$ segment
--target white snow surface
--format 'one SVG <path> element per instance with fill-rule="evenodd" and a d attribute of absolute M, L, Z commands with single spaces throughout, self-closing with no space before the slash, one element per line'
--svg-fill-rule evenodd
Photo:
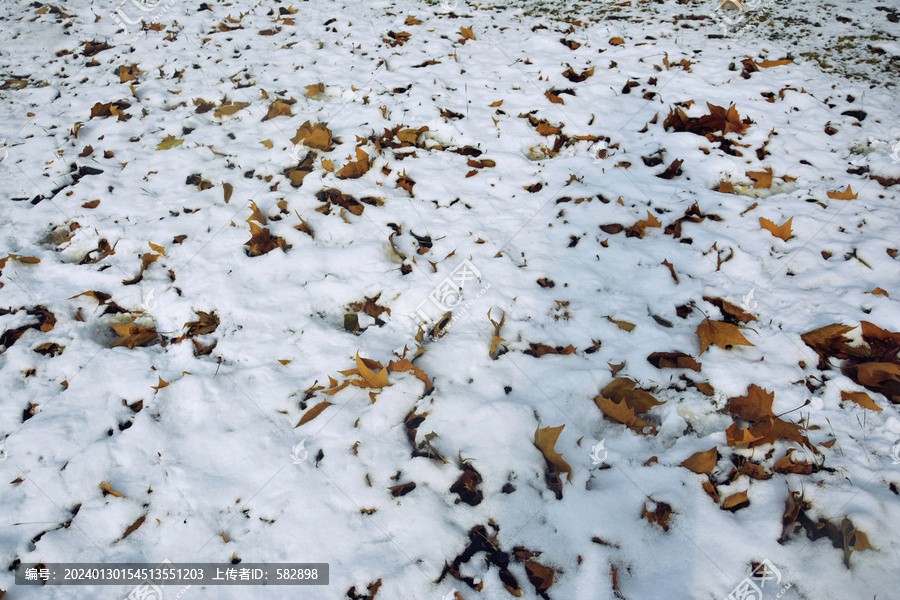
<path fill-rule="evenodd" d="M 828 69 L 790 44 L 815 49 L 817 41 L 787 34 L 776 19 L 797 11 L 783 2 L 762 8 L 740 37 L 721 37 L 709 3 L 541 3 L 309 2 L 231 3 L 166 0 L 155 5 L 122 4 L 122 13 L 165 28 L 124 33 L 111 16 L 117 5 L 76 0 L 60 4 L 0 4 L 2 75 L 1 106 L 0 254 L 39 258 L 39 263 L 9 259 L 0 276 L 0 333 L 35 322 L 23 309 L 43 306 L 57 318 L 52 330 L 30 329 L 0 353 L 0 587 L 9 599 L 128 598 L 130 586 L 15 586 L 13 562 L 258 562 L 328 562 L 328 587 L 191 587 L 181 598 L 347 598 L 381 579 L 377 599 L 513 598 L 482 553 L 459 568 L 482 585 L 480 592 L 440 571 L 468 546 L 470 529 L 483 524 L 510 557 L 521 546 L 557 573 L 545 597 L 557 599 L 725 598 L 764 559 L 778 567 L 782 582 L 765 586 L 767 598 L 804 599 L 893 598 L 900 584 L 899 407 L 872 392 L 881 413 L 841 400 L 841 391 L 866 391 L 836 369 L 822 371 L 800 334 L 835 322 L 900 331 L 897 187 L 869 178 L 900 179 L 900 102 L 889 71 L 859 63 L 854 76 Z M 425 338 L 415 364 L 431 377 L 432 392 L 411 373 L 393 373 L 373 404 L 366 389 L 350 386 L 332 395 L 303 392 L 355 367 L 356 354 L 386 364 L 415 349 L 417 307 L 439 317 L 428 296 L 467 259 L 481 276 L 464 284 L 454 323 L 442 338 Z M 821 457 L 787 440 L 753 449 L 727 446 L 728 398 L 745 395 L 751 383 L 775 393 L 774 412 L 805 426 Z M 721 499 L 747 490 L 751 504 L 733 513 L 722 509 L 700 486 L 705 477 L 679 466 L 689 455 L 715 447 L 721 455 L 713 478 L 722 483 L 740 455 L 770 468 L 786 451 L 823 467 L 811 475 L 740 476 L 718 488 Z M 612 379 L 610 364 L 625 363 L 621 372 L 665 402 L 645 413 L 659 433 L 641 436 L 604 416 L 593 400 Z M 779 544 L 789 491 L 803 491 L 813 519 L 852 520 L 874 549 L 854 552 L 848 569 L 842 550 L 798 531 Z M 750 124 L 727 153 L 703 136 L 662 127 L 673 106 L 693 117 L 733 103 Z M 701 350 L 695 330 L 703 319 L 724 317 L 704 296 L 745 305 L 758 319 L 743 333 L 753 345 Z M 297 164 L 291 139 L 304 121 L 326 123 L 337 140 L 295 189 L 282 171 Z M 533 440 L 536 428 L 565 425 L 556 447 L 573 471 L 558 500 L 545 478 L 548 465 Z M 864 9 L 838 8 L 881 36 L 872 45 L 896 54 L 898 27 L 869 1 Z M 247 256 L 252 200 L 290 249 Z M 113 325 L 131 320 L 163 334 L 167 344 L 115 348 Z M 336 206 L 325 215 L 315 194 L 326 188 L 383 201 L 357 215 Z M 418 147 L 377 150 L 369 136 L 398 126 L 428 129 Z M 462 473 L 461 459 L 481 473 L 483 502 L 471 507 L 448 490 Z M 417 429 L 448 462 L 413 455 L 404 421 L 411 412 L 428 414 Z M 701 372 L 655 368 L 647 355 L 683 351 L 702 363 Z M 557 154 L 535 157 L 555 143 L 518 115 L 531 112 L 572 138 Z M 321 159 L 342 168 L 359 146 L 374 162 L 362 178 L 340 179 Z M 360 333 L 344 330 L 349 304 L 375 297 L 387 310 L 376 319 L 359 312 Z M 603 232 L 600 225 L 633 225 L 649 213 L 663 223 L 639 238 Z M 175 343 L 198 312 L 216 313 L 216 331 Z M 711 220 L 684 224 L 681 240 L 663 230 L 694 204 Z M 232 116 L 197 111 L 198 99 L 250 103 Z M 641 517 L 657 501 L 673 507 L 668 532 Z M 130 119 L 91 117 L 92 106 L 122 100 Z M 540 598 L 522 562 L 509 562 L 524 598 Z M 792 217 L 793 237 L 785 242 L 760 227 L 760 216 L 780 225 Z M 530 343 L 576 347 L 573 355 L 524 355 Z M 788 58 L 794 61 L 741 76 L 742 61 Z M 131 286 L 149 242 L 166 250 Z M 79 264 L 103 238 L 116 250 L 95 264 Z M 490 309 L 508 351 L 492 360 Z M 275 98 L 294 100 L 289 115 L 263 120 Z M 771 189 L 754 189 L 748 170 L 774 173 Z M 108 311 L 82 292 L 101 291 L 126 312 Z M 298 428 L 302 415 L 325 399 L 334 404 Z M 848 25 L 829 19 L 821 27 L 833 42 Z M 56 244 L 48 235 L 76 223 L 71 240 Z M 568 67 L 594 75 L 576 84 L 561 75 Z M 594 465 L 590 450 L 603 440 L 607 465 Z M 137 65 L 136 80 L 120 83 L 119 66 Z M 657 178 L 675 159 L 683 160 L 680 176 Z M 596 158 L 599 145 L 578 135 L 607 139 L 608 158 Z M 46 342 L 65 347 L 56 357 L 33 351 Z M 387 489 L 408 481 L 417 487 L 400 498 Z M 296 465 L 290 453 L 302 440 L 309 455 Z M 85 57 L 85 44 L 106 41 L 110 48 Z M 185 181 L 196 173 L 213 185 L 204 191 Z M 717 394 L 704 395 L 688 382 L 709 382 Z M 739 194 L 716 192 L 721 181 L 732 181 Z M 662 164 L 648 168 L 642 159 L 661 151 Z M 396 184 L 403 173 L 415 182 L 412 193 Z M 144 514 L 142 526 L 122 540 L 125 529 Z M 168 134 L 184 143 L 157 151 Z M 831 199 L 850 185 L 857 199 Z M 693 301 L 693 312 L 681 318 L 675 308 Z M 555 104 L 544 93 L 572 89 Z M 321 83 L 325 93 L 306 96 L 306 87 Z M 411 34 L 396 47 L 388 32 Z M 433 241 L 426 253 L 412 233 Z M 477 147 L 478 158 L 450 151 Z M 635 324 L 627 332 L 605 317 Z M 103 171 L 73 178 L 83 166 Z M 103 494 L 102 481 L 125 497 Z M 303 218 L 315 235 L 295 229 Z"/>

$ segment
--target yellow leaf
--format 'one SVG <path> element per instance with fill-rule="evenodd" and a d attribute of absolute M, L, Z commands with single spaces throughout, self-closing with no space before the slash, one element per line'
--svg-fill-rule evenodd
<path fill-rule="evenodd" d="M 214 112 L 214 116 L 219 117 L 233 114 L 251 105 L 249 102 L 237 102 L 233 103 L 229 102 L 218 107 Z"/>
<path fill-rule="evenodd" d="M 609 43 L 612 45 L 620 45 L 624 44 L 624 42 L 623 38 L 619 37 L 614 37 L 610 39 Z"/>
<path fill-rule="evenodd" d="M 791 228 L 792 218 L 788 219 L 783 225 L 776 225 L 773 221 L 760 217 L 759 220 L 760 226 L 764 229 L 769 231 L 774 236 L 786 241 L 793 237 Z"/>
<path fill-rule="evenodd" d="M 183 143 L 184 139 L 177 139 L 172 135 L 167 135 L 158 145 L 156 149 L 158 151 L 163 150 L 167 150 L 179 146 Z"/>
<path fill-rule="evenodd" d="M 110 484 L 111 486 L 111 481 L 109 482 L 101 482 L 100 487 L 106 492 L 116 497 L 127 498 L 124 495 L 111 489 Z"/>
<path fill-rule="evenodd" d="M 828 191 L 827 196 L 832 199 L 845 200 L 852 200 L 858 198 L 858 194 L 854 194 L 850 185 L 848 185 L 846 189 L 842 192 L 834 192 Z"/>
<path fill-rule="evenodd" d="M 365 359 L 362 359 L 357 351 L 356 357 L 356 361 L 360 376 L 365 380 L 369 387 L 380 388 L 391 385 L 387 379 L 387 367 L 383 368 L 380 373 L 376 374 L 365 364 Z"/>
<path fill-rule="evenodd" d="M 870 292 L 865 292 L 874 295 L 881 295 L 890 298 L 890 297 L 889 293 L 885 290 L 879 287 L 876 287 L 875 289 Z"/>
<path fill-rule="evenodd" d="M 260 142 L 260 143 L 266 147 L 266 148 L 271 149 L 273 148 L 273 143 L 271 139 L 267 139 Z"/>
<path fill-rule="evenodd" d="M 151 386 L 151 389 L 158 392 L 161 389 L 170 385 L 170 382 L 167 382 L 160 377 L 159 378 L 159 382 L 157 386 Z"/>
<path fill-rule="evenodd" d="M 251 201 L 251 216 L 247 220 L 247 222 L 254 221 L 254 220 L 263 225 L 265 225 L 267 221 L 266 217 L 262 214 L 260 210 L 254 201 Z"/>
<path fill-rule="evenodd" d="M 535 433 L 534 442 L 545 458 L 556 470 L 557 472 L 566 473 L 570 484 L 572 481 L 572 468 L 555 449 L 558 438 L 565 426 L 538 428 Z"/>
<path fill-rule="evenodd" d="M 629 332 L 636 328 L 634 324 L 624 321 L 620 320 L 616 320 L 608 316 L 607 315 L 607 320 L 617 325 L 621 329 Z"/>
<path fill-rule="evenodd" d="M 322 159 L 321 162 L 323 169 L 327 171 L 328 172 L 334 172 L 334 162 L 328 159 Z"/>
<path fill-rule="evenodd" d="M 461 27 L 460 31 L 463 38 L 467 39 L 476 40 L 472 26 L 468 27 Z"/>
<path fill-rule="evenodd" d="M 151 242 L 148 242 L 149 247 L 153 250 L 161 255 L 165 256 L 165 250 L 163 246 L 158 245 Z"/>
<path fill-rule="evenodd" d="M 739 505 L 744 504 L 749 502 L 748 495 L 748 491 L 743 491 L 732 495 L 725 499 L 723 503 L 722 508 L 727 510 Z"/>
<path fill-rule="evenodd" d="M 756 63 L 759 67 L 764 68 L 768 68 L 790 64 L 793 62 L 791 59 L 782 59 L 774 61 L 765 60 L 760 63 Z"/>
<path fill-rule="evenodd" d="M 494 102 L 489 105 L 491 107 L 499 107 L 503 105 L 504 100 L 500 99 L 502 100 L 496 101 Z"/>

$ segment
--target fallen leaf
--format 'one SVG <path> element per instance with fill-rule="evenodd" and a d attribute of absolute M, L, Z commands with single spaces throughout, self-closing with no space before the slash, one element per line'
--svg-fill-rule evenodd
<path fill-rule="evenodd" d="M 701 344 L 700 356 L 713 344 L 725 349 L 729 349 L 733 346 L 741 345 L 748 346 L 755 346 L 742 335 L 739 327 L 731 324 L 720 321 L 711 321 L 707 316 L 698 327 L 695 333 L 700 340 Z"/>
<path fill-rule="evenodd" d="M 306 146 L 327 152 L 333 150 L 332 144 L 334 140 L 331 132 L 324 123 L 320 123 L 312 124 L 307 120 L 298 128 L 295 135 L 290 141 L 295 145 L 301 143 Z"/>
<path fill-rule="evenodd" d="M 366 381 L 367 387 L 378 388 L 386 387 L 392 385 L 388 382 L 387 375 L 387 367 L 383 368 L 380 373 L 376 374 L 365 364 L 365 359 L 362 359 L 357 351 L 356 358 L 357 368 L 361 377 Z"/>
<path fill-rule="evenodd" d="M 854 194 L 850 185 L 848 185 L 846 189 L 842 192 L 834 192 L 828 191 L 827 196 L 832 199 L 845 200 L 853 200 L 858 198 L 858 194 Z"/>
<path fill-rule="evenodd" d="M 754 189 L 770 189 L 772 185 L 772 180 L 773 172 L 772 168 L 767 168 L 763 171 L 749 171 L 745 174 L 755 182 Z"/>
<path fill-rule="evenodd" d="M 323 401 L 308 409 L 303 415 L 295 428 L 305 424 L 320 415 L 327 407 L 333 404 L 324 399 Z M 322 393 L 328 393 L 327 391 Z"/>
<path fill-rule="evenodd" d="M 863 392 L 857 392 L 841 391 L 841 399 L 845 401 L 849 400 L 854 402 L 865 408 L 875 411 L 883 411 L 883 409 L 876 404 L 869 395 Z"/>
<path fill-rule="evenodd" d="M 178 139 L 171 135 L 167 135 L 158 145 L 156 149 L 158 151 L 163 150 L 167 150 L 181 145 L 185 141 L 182 139 Z"/>
<path fill-rule="evenodd" d="M 759 220 L 760 226 L 764 229 L 769 231 L 774 236 L 786 241 L 793 237 L 791 228 L 792 218 L 788 219 L 783 225 L 776 225 L 773 221 L 760 217 Z"/>
<path fill-rule="evenodd" d="M 652 407 L 662 405 L 666 401 L 659 401 L 648 392 L 637 387 L 637 382 L 625 377 L 618 377 L 608 384 L 601 392 L 601 396 L 609 399 L 616 403 L 624 402 L 628 407 L 639 413 L 649 411 Z"/>
<path fill-rule="evenodd" d="M 664 531 L 668 531 L 669 527 L 668 523 L 673 513 L 672 508 L 669 504 L 662 502 L 657 502 L 656 507 L 654 511 L 648 511 L 646 503 L 644 505 L 642 516 L 651 523 L 655 523 L 661 526 Z"/>
<path fill-rule="evenodd" d="M 614 323 L 616 325 L 621 329 L 629 332 L 636 328 L 634 324 L 621 320 L 616 320 L 608 316 L 605 318 L 610 322 Z"/>
<path fill-rule="evenodd" d="M 647 357 L 647 360 L 657 368 L 679 368 L 690 369 L 699 372 L 702 365 L 690 356 L 684 353 L 678 352 L 655 352 Z"/>
<path fill-rule="evenodd" d="M 760 387 L 755 384 L 751 384 L 748 389 L 748 394 L 745 396 L 730 398 L 728 401 L 728 407 L 732 414 L 742 419 L 753 423 L 760 422 L 770 418 L 774 418 L 775 414 L 771 411 L 774 399 L 774 392 L 769 392 L 765 389 Z"/>
<path fill-rule="evenodd" d="M 749 505 L 748 491 L 743 491 L 734 494 L 726 498 L 722 504 L 722 508 L 734 512 Z"/>
<path fill-rule="evenodd" d="M 460 32 L 464 39 L 469 39 L 475 41 L 476 39 L 475 35 L 471 26 L 469 27 L 461 27 Z"/>
<path fill-rule="evenodd" d="M 147 328 L 139 326 L 133 322 L 115 323 L 110 325 L 113 330 L 118 334 L 119 338 L 111 343 L 109 347 L 115 347 L 124 346 L 131 350 L 136 346 L 143 346 L 151 344 L 157 341 L 159 336 L 155 328 L 151 327 Z"/>
<path fill-rule="evenodd" d="M 638 434 L 645 435 L 644 429 L 651 426 L 650 424 L 637 417 L 634 410 L 628 406 L 625 402 L 616 403 L 609 399 L 602 396 L 596 396 L 594 400 L 600 410 L 608 417 L 627 426 Z"/>
<path fill-rule="evenodd" d="M 110 494 L 116 497 L 127 498 L 124 495 L 111 489 L 110 484 L 111 486 L 111 481 L 107 482 L 101 482 L 100 487 L 106 494 Z"/>
<path fill-rule="evenodd" d="M 707 451 L 697 452 L 681 463 L 680 466 L 684 467 L 698 474 L 710 474 L 715 467 L 719 457 L 717 449 L 715 447 Z"/>
<path fill-rule="evenodd" d="M 535 433 L 534 442 L 545 458 L 554 468 L 559 473 L 566 473 L 570 484 L 572 483 L 572 468 L 555 449 L 558 438 L 565 426 L 538 428 Z"/>

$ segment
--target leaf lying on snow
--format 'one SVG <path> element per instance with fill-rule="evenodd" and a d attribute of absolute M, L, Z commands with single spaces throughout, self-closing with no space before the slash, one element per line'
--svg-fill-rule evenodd
<path fill-rule="evenodd" d="M 324 399 L 323 401 L 308 409 L 303 415 L 295 428 L 305 424 L 312 420 L 321 414 L 327 407 L 333 404 Z"/>
<path fill-rule="evenodd" d="M 714 297 L 702 296 L 704 300 L 718 307 L 725 316 L 727 321 L 731 320 L 743 323 L 747 323 L 751 321 L 757 321 L 756 317 L 738 306 L 719 298 Z"/>
<path fill-rule="evenodd" d="M 679 465 L 699 474 L 711 474 L 718 460 L 718 452 L 715 447 L 707 451 L 699 452 L 694 454 Z"/>
<path fill-rule="evenodd" d="M 136 346 L 146 346 L 158 341 L 159 335 L 154 327 L 147 328 L 139 326 L 132 321 L 131 322 L 117 323 L 109 325 L 120 337 L 111 343 L 109 347 L 116 347 L 123 346 L 131 350 Z"/>
<path fill-rule="evenodd" d="M 793 219 L 791 218 L 781 225 L 777 225 L 773 222 L 760 216 L 759 221 L 761 227 L 773 234 L 772 235 L 785 241 L 787 241 L 793 237 L 791 224 Z"/>
<path fill-rule="evenodd" d="M 635 381 L 625 377 L 618 377 L 608 384 L 601 392 L 602 397 L 607 398 L 617 403 L 624 402 L 631 408 L 638 412 L 645 412 L 656 406 L 664 404 L 656 399 L 648 392 L 636 387 L 637 383 Z"/>
<path fill-rule="evenodd" d="M 700 355 L 702 355 L 712 343 L 724 349 L 729 349 L 735 345 L 754 346 L 743 335 L 738 326 L 720 321 L 712 321 L 707 317 L 701 323 L 695 332 L 701 343 Z"/>
<path fill-rule="evenodd" d="M 318 123 L 311 125 L 309 121 L 305 121 L 297 130 L 295 135 L 290 141 L 295 145 L 301 143 L 306 146 L 327 152 L 333 150 L 332 146 L 333 140 L 332 133 L 324 123 Z"/>
<path fill-rule="evenodd" d="M 566 473 L 568 478 L 569 483 L 572 483 L 572 468 L 563 458 L 561 454 L 555 451 L 555 445 L 565 425 L 555 427 L 538 428 L 535 433 L 534 440 L 535 445 L 540 450 L 544 457 L 553 467 L 559 473 Z"/>
<path fill-rule="evenodd" d="M 634 410 L 628 406 L 625 402 L 616 403 L 609 399 L 602 396 L 596 396 L 594 400 L 601 411 L 608 417 L 627 426 L 638 434 L 645 435 L 644 429 L 652 426 L 638 417 L 637 417 Z M 655 428 L 653 428 L 651 433 L 655 434 Z"/>
<path fill-rule="evenodd" d="M 841 391 L 841 400 L 845 401 L 849 400 L 854 402 L 865 408 L 876 411 L 883 411 L 883 409 L 877 405 L 869 395 L 863 392 L 855 392 Z"/>
<path fill-rule="evenodd" d="M 260 226 L 250 220 L 249 225 L 252 238 L 243 244 L 247 247 L 247 254 L 252 257 L 260 256 L 269 252 L 279 247 L 285 252 L 293 246 L 280 237 L 272 235 L 269 229 Z"/>
<path fill-rule="evenodd" d="M 576 352 L 576 348 L 572 345 L 565 347 L 560 346 L 554 347 L 539 343 L 530 343 L 530 348 L 522 352 L 524 353 L 538 358 L 546 354 L 555 354 L 564 355 L 573 354 Z M 493 350 L 494 344 L 492 344 L 492 352 Z"/>
<path fill-rule="evenodd" d="M 354 161 L 348 157 L 349 162 L 336 173 L 339 178 L 346 179 L 355 179 L 363 176 L 371 168 L 371 162 L 367 153 L 357 146 L 356 151 L 356 160 Z"/>
<path fill-rule="evenodd" d="M 699 372 L 702 365 L 690 356 L 684 353 L 678 352 L 655 352 L 647 357 L 647 360 L 657 368 L 679 368 L 690 369 Z"/>

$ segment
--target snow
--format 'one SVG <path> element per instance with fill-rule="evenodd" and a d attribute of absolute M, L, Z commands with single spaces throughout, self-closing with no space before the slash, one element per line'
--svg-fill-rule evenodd
<path fill-rule="evenodd" d="M 899 27 L 868 1 L 851 11 L 814 1 L 815 33 L 783 2 L 762 7 L 730 38 L 708 19 L 713 3 L 467 4 L 320 1 L 285 4 L 162 3 L 120 5 L 124 15 L 166 25 L 162 31 L 122 31 L 111 15 L 119 7 L 73 0 L 60 7 L 68 18 L 17 3 L 1 7 L 3 82 L 27 78 L 27 86 L 2 88 L 0 252 L 41 259 L 36 265 L 9 259 L 0 276 L 0 308 L 44 306 L 58 319 L 52 331 L 29 330 L 0 354 L 0 487 L 0 565 L 43 562 L 212 562 L 329 562 L 329 587 L 190 587 L 183 598 L 343 598 L 381 579 L 377 598 L 508 598 L 496 569 L 477 555 L 460 570 L 485 585 L 479 593 L 440 571 L 467 547 L 470 529 L 494 522 L 502 551 L 524 546 L 557 572 L 549 598 L 614 599 L 611 567 L 624 598 L 724 598 L 764 558 L 779 568 L 784 599 L 889 598 L 897 585 L 899 466 L 891 455 L 900 439 L 897 406 L 872 392 L 881 413 L 841 400 L 840 392 L 863 390 L 836 369 L 822 372 L 801 334 L 835 322 L 900 330 L 896 224 L 897 185 L 886 187 L 869 177 L 900 178 L 898 100 L 892 63 Z M 720 483 L 740 455 L 770 466 L 791 447 L 797 460 L 815 460 L 810 451 L 785 440 L 753 450 L 727 446 L 728 401 L 754 384 L 775 392 L 774 413 L 808 424 L 825 470 L 754 480 L 742 475 L 718 488 L 721 498 L 749 490 L 750 505 L 734 513 L 721 509 L 700 487 L 705 478 L 678 465 L 692 454 L 717 447 Z M 366 389 L 350 386 L 332 396 L 304 391 L 354 367 L 356 354 L 384 364 L 416 349 L 416 309 L 441 317 L 428 296 L 467 259 L 481 275 L 465 283 L 456 322 L 415 361 L 435 385 L 432 393 L 411 373 L 393 373 L 373 404 Z M 802 490 L 812 519 L 849 517 L 875 549 L 855 552 L 847 569 L 843 551 L 800 531 L 779 544 L 788 490 Z M 610 364 L 624 363 L 621 373 L 666 402 L 648 411 L 658 435 L 639 435 L 602 414 L 593 400 L 612 379 Z M 690 100 L 690 118 L 733 103 L 750 124 L 728 154 L 703 136 L 663 128 L 669 110 Z M 701 350 L 695 331 L 702 320 L 725 318 L 704 296 L 743 304 L 759 319 L 743 332 L 754 346 Z M 296 165 L 291 137 L 304 121 L 326 123 L 338 140 L 296 190 L 281 171 Z M 12 570 L 1 569 L 0 587 L 11 598 L 127 598 L 131 587 L 15 586 Z M 548 487 L 535 429 L 566 425 L 555 448 L 574 469 L 559 498 Z M 251 199 L 291 249 L 247 256 Z M 316 193 L 325 188 L 384 201 L 359 215 L 317 212 Z M 595 140 L 574 141 L 549 158 L 556 137 L 542 137 L 521 113 L 532 112 L 569 135 L 609 138 L 609 158 L 597 159 Z M 366 137 L 399 126 L 427 129 L 428 146 L 379 152 Z M 113 347 L 113 324 L 132 320 L 167 337 L 166 346 Z M 459 504 L 449 489 L 461 474 L 466 459 L 482 476 L 480 505 Z M 418 430 L 448 462 L 412 456 L 404 420 L 412 412 L 428 413 Z M 174 342 L 200 310 L 221 320 L 215 332 L 194 337 L 213 351 L 196 357 L 193 340 Z M 383 325 L 361 312 L 359 335 L 343 330 L 348 304 L 379 296 Z M 339 170 L 359 145 L 374 161 L 359 179 L 340 179 L 320 164 L 325 157 Z M 655 368 L 647 355 L 683 351 L 703 363 L 701 372 Z M 649 212 L 663 223 L 640 238 L 603 232 L 598 226 L 644 220 Z M 843 48 L 828 54 L 840 36 L 868 31 L 884 55 Z M 199 99 L 251 103 L 230 117 L 195 111 Z M 708 219 L 683 225 L 681 241 L 662 230 L 696 203 Z M 96 103 L 128 101 L 128 121 L 90 116 Z M 657 501 L 673 508 L 668 532 L 640 516 Z M 504 312 L 505 353 L 491 360 L 492 319 Z M 791 217 L 794 238 L 783 242 L 759 227 L 759 217 L 781 224 Z M 778 60 L 790 54 L 794 62 L 741 76 L 742 60 Z M 577 347 L 575 354 L 526 356 L 530 343 Z M 0 316 L 0 333 L 35 322 L 22 310 Z M 274 98 L 294 99 L 291 116 L 262 120 Z M 509 564 L 525 598 L 538 598 L 522 563 Z M 166 249 L 132 286 L 149 241 Z M 95 264 L 79 264 L 103 238 L 116 250 Z M 755 189 L 746 173 L 772 167 L 772 189 Z M 45 240 L 55 227 L 79 223 L 71 240 L 56 245 Z M 106 292 L 126 313 L 105 313 L 87 290 Z M 334 405 L 297 428 L 305 411 L 326 399 Z M 592 463 L 591 448 L 604 440 L 609 469 Z M 82 43 L 106 40 L 91 67 Z M 595 75 L 577 84 L 560 75 L 568 67 Z M 32 352 L 46 341 L 66 347 L 56 357 Z M 656 178 L 675 158 L 685 161 L 674 179 Z M 119 83 L 119 66 L 140 68 L 136 81 Z M 712 398 L 687 385 L 681 376 L 716 388 Z M 413 481 L 417 488 L 396 499 L 387 488 Z M 850 185 L 859 198 L 845 201 L 826 196 Z M 405 30 L 413 37 L 394 48 L 382 40 Z M 73 181 L 71 165 L 103 170 Z M 155 150 L 168 134 L 185 140 L 179 147 Z M 415 182 L 413 195 L 395 185 L 403 172 Z M 413 233 L 433 239 L 430 251 L 420 254 Z M 194 173 L 213 184 L 208 190 L 184 183 Z M 308 457 L 294 465 L 292 449 L 303 440 Z M 144 513 L 147 522 L 123 540 L 123 531 Z M 448 151 L 466 145 L 483 151 L 477 158 Z M 304 87 L 324 82 L 325 95 L 308 97 Z M 662 165 L 647 167 L 642 159 L 662 150 Z M 573 89 L 554 105 L 544 92 Z M 460 27 L 472 27 L 476 40 L 461 41 Z M 675 308 L 693 302 L 693 312 L 681 319 Z M 474 168 L 472 160 L 495 160 L 496 167 Z M 740 193 L 714 191 L 727 179 Z M 126 497 L 103 495 L 101 481 Z M 297 230 L 300 214 L 315 236 Z M 625 332 L 606 317 L 636 325 Z M 226 204 L 223 181 L 235 188 Z M 848 60 L 857 51 L 873 63 Z"/>

